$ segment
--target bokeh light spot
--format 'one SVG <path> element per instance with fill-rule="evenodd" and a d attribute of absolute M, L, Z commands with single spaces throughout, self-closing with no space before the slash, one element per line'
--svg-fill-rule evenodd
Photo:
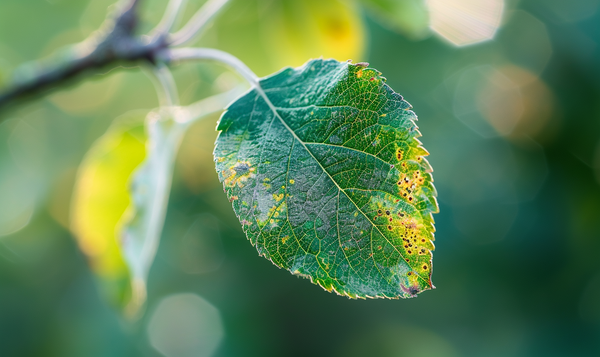
<path fill-rule="evenodd" d="M 427 0 L 430 16 L 430 28 L 444 39 L 457 46 L 463 46 L 489 40 L 493 38 L 500 25 L 504 8 L 504 0 Z"/>
<path fill-rule="evenodd" d="M 207 357 L 212 355 L 220 344 L 224 336 L 224 332 L 219 311 L 211 304 L 196 294 L 182 293 L 164 298 L 159 304 L 148 323 L 147 330 L 150 343 L 154 348 L 167 357 Z"/>
<path fill-rule="evenodd" d="M 485 138 L 500 136 L 515 138 L 524 136 L 535 137 L 539 135 L 549 123 L 553 115 L 555 99 L 551 91 L 545 83 L 536 75 L 524 68 L 512 65 L 497 67 L 486 65 L 464 69 L 456 83 L 453 104 L 453 112 L 460 121 L 475 132 Z"/>
<path fill-rule="evenodd" d="M 524 68 L 536 75 L 540 75 L 546 67 L 553 53 L 552 42 L 549 35 L 546 24 L 526 11 L 519 10 L 512 13 L 502 31 L 499 35 L 497 41 L 501 43 L 505 54 L 512 63 L 516 65 Z"/>
<path fill-rule="evenodd" d="M 548 123 L 553 113 L 554 97 L 546 84 L 537 76 L 525 69 L 517 66 L 505 66 L 491 72 L 487 78 L 487 82 L 478 97 L 478 105 L 483 115 L 499 134 L 505 136 L 523 135 L 528 136 L 537 136 Z"/>

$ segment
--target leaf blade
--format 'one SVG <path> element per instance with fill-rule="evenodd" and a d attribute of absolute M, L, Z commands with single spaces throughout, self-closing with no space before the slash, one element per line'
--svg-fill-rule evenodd
<path fill-rule="evenodd" d="M 279 266 L 306 277 L 328 290 L 352 297 L 408 297 L 432 287 L 430 279 L 433 232 L 431 213 L 438 212 L 431 175 L 431 168 L 423 157 L 427 153 L 416 138 L 419 134 L 414 123 L 416 118 L 408 103 L 386 85 L 379 72 L 357 65 L 328 60 L 314 60 L 297 69 L 287 69 L 261 80 L 259 87 L 248 93 L 227 109 L 219 123 L 215 159 L 219 176 L 249 239 L 259 252 Z"/>

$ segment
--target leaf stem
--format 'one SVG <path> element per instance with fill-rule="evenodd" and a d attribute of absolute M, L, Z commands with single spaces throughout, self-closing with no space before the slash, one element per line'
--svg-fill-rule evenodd
<path fill-rule="evenodd" d="M 148 76 L 149 76 L 155 87 L 159 101 L 159 106 L 175 106 L 179 105 L 179 97 L 176 84 L 171 72 L 167 66 L 163 63 L 159 63 L 150 70 L 145 71 Z"/>
<path fill-rule="evenodd" d="M 151 38 L 157 38 L 161 36 L 164 36 L 171 30 L 175 23 L 182 10 L 185 6 L 188 0 L 170 0 L 165 10 L 165 14 L 159 23 L 154 29 L 149 32 L 148 36 Z"/>
<path fill-rule="evenodd" d="M 259 84 L 259 79 L 255 73 L 244 63 L 236 57 L 226 52 L 214 49 L 206 48 L 195 48 L 187 47 L 189 48 L 167 49 L 161 51 L 157 54 L 157 58 L 162 60 L 167 63 L 184 61 L 189 60 L 213 60 L 227 65 L 237 72 L 249 82 L 252 86 L 257 87 Z"/>
<path fill-rule="evenodd" d="M 180 46 L 191 42 L 196 39 L 196 37 L 210 22 L 213 19 L 229 0 L 208 0 L 194 15 L 191 19 L 181 30 L 170 36 L 169 41 L 170 46 Z"/>

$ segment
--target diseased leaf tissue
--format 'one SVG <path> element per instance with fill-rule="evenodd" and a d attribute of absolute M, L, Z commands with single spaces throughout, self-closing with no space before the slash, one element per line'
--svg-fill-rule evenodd
<path fill-rule="evenodd" d="M 428 154 L 417 139 L 420 134 L 415 124 L 416 116 L 407 102 L 387 85 L 380 73 L 364 64 L 341 63 L 334 60 L 314 60 L 297 69 L 289 68 L 260 81 L 260 86 L 253 89 L 234 102 L 223 115 L 218 126 L 219 133 L 214 154 L 219 177 L 248 238 L 262 256 L 295 274 L 307 277 L 327 290 L 354 298 L 375 297 L 411 297 L 424 290 L 431 289 L 432 258 L 434 225 L 432 214 L 438 211 L 430 165 L 424 157 Z"/>

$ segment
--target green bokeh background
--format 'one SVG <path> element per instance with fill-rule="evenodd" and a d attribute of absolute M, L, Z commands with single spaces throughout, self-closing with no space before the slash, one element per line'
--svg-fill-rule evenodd
<path fill-rule="evenodd" d="M 507 2 L 503 23 L 494 40 L 462 48 L 454 47 L 435 35 L 418 38 L 384 27 L 368 12 L 361 12 L 366 28 L 366 50 L 363 58 L 387 77 L 389 84 L 415 107 L 439 194 L 433 280 L 437 288 L 406 301 L 350 300 L 326 292 L 259 257 L 244 236 L 214 172 L 211 155 L 216 117 L 193 126 L 180 151 L 161 246 L 150 274 L 147 312 L 138 322 L 126 322 L 101 299 L 95 279 L 67 227 L 69 205 L 77 167 L 93 142 L 106 131 L 113 119 L 131 110 L 148 110 L 158 105 L 153 86 L 139 68 L 115 71 L 1 114 L 6 117 L 0 124 L 0 356 L 161 356 L 152 346 L 146 328 L 160 300 L 174 293 L 196 293 L 219 310 L 225 335 L 214 356 L 599 356 L 600 348 L 600 1 L 521 0 Z M 1 0 L 0 5 L 0 86 L 5 85 L 19 64 L 49 55 L 61 46 L 82 40 L 100 25 L 112 0 Z M 277 69 L 265 56 L 272 48 L 253 49 L 249 39 L 261 35 L 253 26 L 252 13 L 232 6 L 221 23 L 206 31 L 201 43 L 226 48 L 263 76 Z M 214 63 L 179 66 L 174 71 L 183 103 L 190 103 L 241 80 Z M 143 29 L 148 30 L 159 20 L 166 2 L 154 0 L 145 2 Z M 510 121 L 516 112 L 519 121 L 511 131 L 502 129 L 502 120 Z M 189 15 L 202 1 L 190 1 Z M 234 30 L 240 31 L 239 44 L 235 42 Z"/>

